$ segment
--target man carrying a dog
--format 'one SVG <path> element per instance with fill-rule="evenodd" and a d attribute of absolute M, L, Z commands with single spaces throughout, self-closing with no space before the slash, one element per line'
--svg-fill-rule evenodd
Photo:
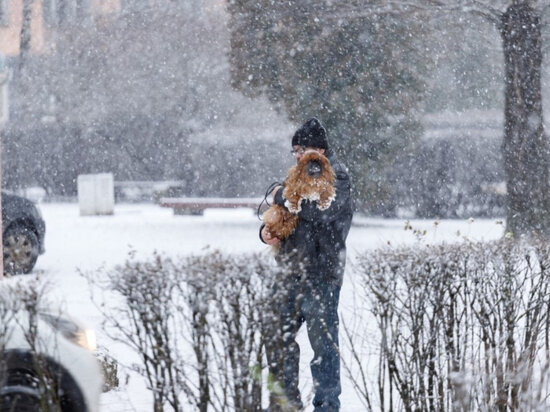
<path fill-rule="evenodd" d="M 346 254 L 346 241 L 353 215 L 350 180 L 345 166 L 337 161 L 328 144 L 326 131 L 317 119 L 313 118 L 303 124 L 295 133 L 292 139 L 292 153 L 298 163 L 308 150 L 313 150 L 327 157 L 336 177 L 334 185 L 336 195 L 328 208 L 322 210 L 311 200 L 302 200 L 298 223 L 294 231 L 288 238 L 281 240 L 273 237 L 264 225 L 260 230 L 260 238 L 266 244 L 278 246 L 278 261 L 290 263 L 291 273 L 273 286 L 276 299 L 276 314 L 269 326 L 272 330 L 266 346 L 270 372 L 276 383 L 270 398 L 270 411 L 293 411 L 303 409 L 298 383 L 300 349 L 295 339 L 302 324 L 306 321 L 308 337 L 314 353 L 310 366 L 315 388 L 313 403 L 316 412 L 327 411 L 338 411 L 340 407 L 340 366 L 338 346 L 338 302 L 343 279 Z M 274 203 L 285 207 L 282 186 L 272 191 Z"/>

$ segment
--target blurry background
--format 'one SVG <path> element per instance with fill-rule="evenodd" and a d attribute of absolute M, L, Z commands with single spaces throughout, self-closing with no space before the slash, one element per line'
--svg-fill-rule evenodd
<path fill-rule="evenodd" d="M 502 44 L 498 30 L 476 14 L 447 11 L 424 19 L 413 13 L 361 13 L 327 0 L 277 3 L 265 0 L 189 0 L 152 2 L 131 0 L 0 0 L 0 48 L 5 66 L 9 68 L 9 119 L 2 127 L 2 186 L 15 191 L 37 186 L 46 190 L 46 199 L 74 198 L 78 174 L 112 172 L 116 181 L 171 181 L 169 193 L 178 196 L 260 197 L 271 182 L 283 179 L 293 160 L 289 153 L 292 131 L 310 116 L 317 116 L 326 125 L 331 145 L 352 171 L 358 210 L 377 215 L 405 217 L 504 216 L 504 175 L 501 150 L 504 116 L 504 81 Z M 550 72 L 542 70 L 543 101 L 548 97 Z"/>

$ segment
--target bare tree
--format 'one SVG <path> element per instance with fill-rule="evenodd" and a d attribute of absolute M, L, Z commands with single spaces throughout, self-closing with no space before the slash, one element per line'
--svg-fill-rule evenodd
<path fill-rule="evenodd" d="M 480 16 L 495 27 L 499 31 L 503 44 L 505 72 L 505 114 L 504 137 L 502 148 L 507 187 L 507 230 L 517 235 L 531 234 L 550 235 L 549 155 L 548 140 L 544 130 L 542 110 L 541 77 L 542 55 L 541 16 L 546 5 L 535 0 L 492 1 L 488 0 L 419 0 L 415 3 L 406 5 L 390 2 L 387 7 L 393 6 L 393 12 L 411 10 L 432 15 L 439 13 L 470 13 Z"/>
<path fill-rule="evenodd" d="M 22 21 L 20 33 L 20 52 L 19 69 L 22 68 L 30 52 L 31 46 L 32 30 L 31 32 L 32 16 L 32 9 L 34 0 L 23 0 L 22 5 Z"/>
<path fill-rule="evenodd" d="M 503 42 L 505 61 L 505 124 L 503 148 L 504 164 L 506 173 L 508 194 L 507 229 L 514 233 L 521 234 L 533 232 L 546 235 L 550 234 L 549 157 L 548 140 L 544 130 L 542 111 L 541 84 L 542 45 L 540 13 L 530 5 L 529 1 L 515 1 L 500 17 L 499 27 Z"/>

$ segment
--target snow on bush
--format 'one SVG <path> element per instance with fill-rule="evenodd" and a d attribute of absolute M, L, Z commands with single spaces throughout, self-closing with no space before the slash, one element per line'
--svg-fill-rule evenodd
<path fill-rule="evenodd" d="M 274 310 L 269 290 L 272 283 L 286 272 L 285 267 L 275 265 L 271 256 L 263 254 L 226 255 L 216 251 L 175 260 L 156 254 L 148 261 L 138 261 L 132 257 L 123 265 L 99 274 L 87 274 L 89 281 L 103 291 L 103 298 L 99 306 L 105 318 L 105 329 L 111 338 L 126 345 L 139 355 L 140 363 L 129 366 L 144 377 L 153 395 L 155 411 L 173 410 L 178 411 L 189 410 L 189 405 L 200 411 L 254 411 L 261 407 L 266 385 L 262 380 L 265 367 L 264 344 L 267 314 Z"/>
<path fill-rule="evenodd" d="M 548 407 L 548 371 L 550 355 L 550 244 L 540 241 L 502 240 L 486 243 L 468 241 L 452 244 L 389 247 L 360 254 L 350 272 L 356 298 L 351 309 L 342 311 L 342 366 L 362 400 L 366 410 L 543 410 Z M 224 254 L 220 252 L 207 252 L 175 260 L 156 255 L 149 260 L 139 261 L 132 257 L 123 265 L 90 278 L 105 292 L 102 310 L 105 316 L 105 328 L 111 337 L 130 347 L 141 359 L 131 367 L 145 378 L 154 398 L 154 410 L 255 411 L 266 401 L 267 389 L 277 390 L 273 382 L 266 382 L 265 342 L 274 337 L 269 328 L 276 324 L 277 297 L 272 295 L 273 282 L 283 282 L 288 272 L 284 265 L 278 267 L 267 254 Z M 352 300 L 340 303 L 347 308 Z"/>
<path fill-rule="evenodd" d="M 363 312 L 343 324 L 346 345 L 350 355 L 343 361 L 367 410 L 480 410 L 546 410 L 548 406 L 548 379 L 550 328 L 550 245 L 544 242 L 504 239 L 490 243 L 472 242 L 382 249 L 363 253 L 358 259 L 355 275 L 367 314 Z"/>

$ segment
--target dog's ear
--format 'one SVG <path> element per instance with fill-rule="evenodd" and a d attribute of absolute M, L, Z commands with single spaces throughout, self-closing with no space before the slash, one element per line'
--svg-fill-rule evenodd
<path fill-rule="evenodd" d="M 293 213 L 296 213 L 300 211 L 300 207 L 299 203 L 301 198 L 301 194 L 299 192 L 300 182 L 301 178 L 300 174 L 301 168 L 299 168 L 299 165 L 295 165 L 289 169 L 289 170 L 284 186 L 283 196 L 286 200 L 285 206 Z"/>
<path fill-rule="evenodd" d="M 264 212 L 263 218 L 267 231 L 273 236 L 281 240 L 288 238 L 292 234 L 298 223 L 299 217 L 286 209 L 278 205 L 273 205 Z"/>

